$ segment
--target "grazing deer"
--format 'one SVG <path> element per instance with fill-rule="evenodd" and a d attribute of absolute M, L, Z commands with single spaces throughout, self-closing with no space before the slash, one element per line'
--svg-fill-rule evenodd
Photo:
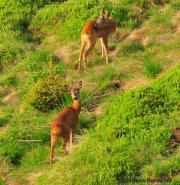
<path fill-rule="evenodd" d="M 85 63 L 87 60 L 88 55 L 90 54 L 94 47 L 96 43 L 97 38 L 99 38 L 101 39 L 102 57 L 103 58 L 105 52 L 106 62 L 108 65 L 108 36 L 116 31 L 116 23 L 114 20 L 110 19 L 109 18 L 110 15 L 108 13 L 106 16 L 102 10 L 101 13 L 102 14 L 99 19 L 101 20 L 94 20 L 90 21 L 84 25 L 84 26 L 81 33 L 81 46 L 79 60 L 78 68 L 78 72 L 80 72 L 81 68 L 81 62 L 84 61 L 84 71 L 85 69 Z"/>
<path fill-rule="evenodd" d="M 62 139 L 62 145 L 64 152 L 67 152 L 67 147 L 70 148 L 72 147 L 72 138 L 73 132 L 77 125 L 79 121 L 79 116 L 81 108 L 81 103 L 79 98 L 80 92 L 80 90 L 82 86 L 82 82 L 80 81 L 79 80 L 78 85 L 74 84 L 75 85 L 67 89 L 71 92 L 71 95 L 74 101 L 71 105 L 60 112 L 52 124 L 51 129 L 51 144 L 50 161 L 50 165 L 52 162 L 54 151 L 55 144 L 57 143 L 59 137 L 63 138 Z"/>

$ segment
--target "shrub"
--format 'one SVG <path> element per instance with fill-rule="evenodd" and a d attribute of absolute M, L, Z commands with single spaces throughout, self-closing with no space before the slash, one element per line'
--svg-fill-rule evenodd
<path fill-rule="evenodd" d="M 59 76 L 52 74 L 51 73 L 48 77 L 37 81 L 30 91 L 30 95 L 29 93 L 30 99 L 30 104 L 36 109 L 42 111 L 48 111 L 53 109 L 57 107 L 61 107 L 63 104 L 64 92 L 64 88 L 62 80 Z"/>

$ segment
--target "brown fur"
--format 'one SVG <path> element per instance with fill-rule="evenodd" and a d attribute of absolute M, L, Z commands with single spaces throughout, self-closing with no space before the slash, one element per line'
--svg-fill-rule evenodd
<path fill-rule="evenodd" d="M 84 61 L 84 70 L 85 68 L 85 61 L 86 61 L 89 54 L 90 54 L 94 47 L 96 43 L 97 38 L 101 38 L 102 56 L 103 58 L 103 53 L 105 52 L 106 59 L 106 63 L 108 63 L 108 58 L 107 54 L 108 50 L 108 36 L 116 31 L 116 23 L 115 21 L 111 19 L 107 19 L 103 24 L 105 24 L 100 28 L 95 28 L 96 20 L 88 21 L 90 22 L 86 23 L 82 30 L 81 35 L 81 49 L 79 59 L 78 73 L 81 69 L 81 63 L 83 59 Z"/>
<path fill-rule="evenodd" d="M 72 134 L 77 125 L 79 121 L 79 116 L 81 109 L 81 103 L 79 98 L 79 94 L 82 84 L 80 81 L 80 87 L 71 88 L 71 92 L 75 98 L 73 104 L 66 108 L 58 114 L 56 118 L 52 124 L 51 129 L 51 146 L 50 161 L 50 165 L 52 162 L 54 151 L 55 144 L 57 143 L 59 137 L 63 138 L 62 139 L 62 144 L 64 152 L 67 152 L 68 143 L 72 148 Z"/>
<path fill-rule="evenodd" d="M 175 127 L 172 131 L 172 138 L 178 143 L 180 143 L 180 129 L 178 126 L 176 129 Z"/>

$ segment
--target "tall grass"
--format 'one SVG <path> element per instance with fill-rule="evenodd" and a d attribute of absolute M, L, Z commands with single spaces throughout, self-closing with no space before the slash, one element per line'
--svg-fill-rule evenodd
<path fill-rule="evenodd" d="M 160 73 L 162 69 L 162 66 L 159 60 L 156 58 L 152 56 L 147 56 L 146 58 L 145 56 L 143 63 L 145 70 L 146 75 L 152 78 L 153 78 L 157 77 L 155 76 Z"/>
<path fill-rule="evenodd" d="M 134 42 L 130 42 L 123 45 L 122 52 L 127 55 L 138 52 L 139 51 L 144 51 L 145 50 L 144 46 L 140 43 L 136 42 L 132 41 Z"/>

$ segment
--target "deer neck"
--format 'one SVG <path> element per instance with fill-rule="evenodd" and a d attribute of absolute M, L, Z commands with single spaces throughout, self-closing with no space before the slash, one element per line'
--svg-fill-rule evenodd
<path fill-rule="evenodd" d="M 75 99 L 77 100 L 74 100 L 73 104 L 70 106 L 77 111 L 79 113 L 80 113 L 81 107 L 81 103 L 79 99 Z"/>

